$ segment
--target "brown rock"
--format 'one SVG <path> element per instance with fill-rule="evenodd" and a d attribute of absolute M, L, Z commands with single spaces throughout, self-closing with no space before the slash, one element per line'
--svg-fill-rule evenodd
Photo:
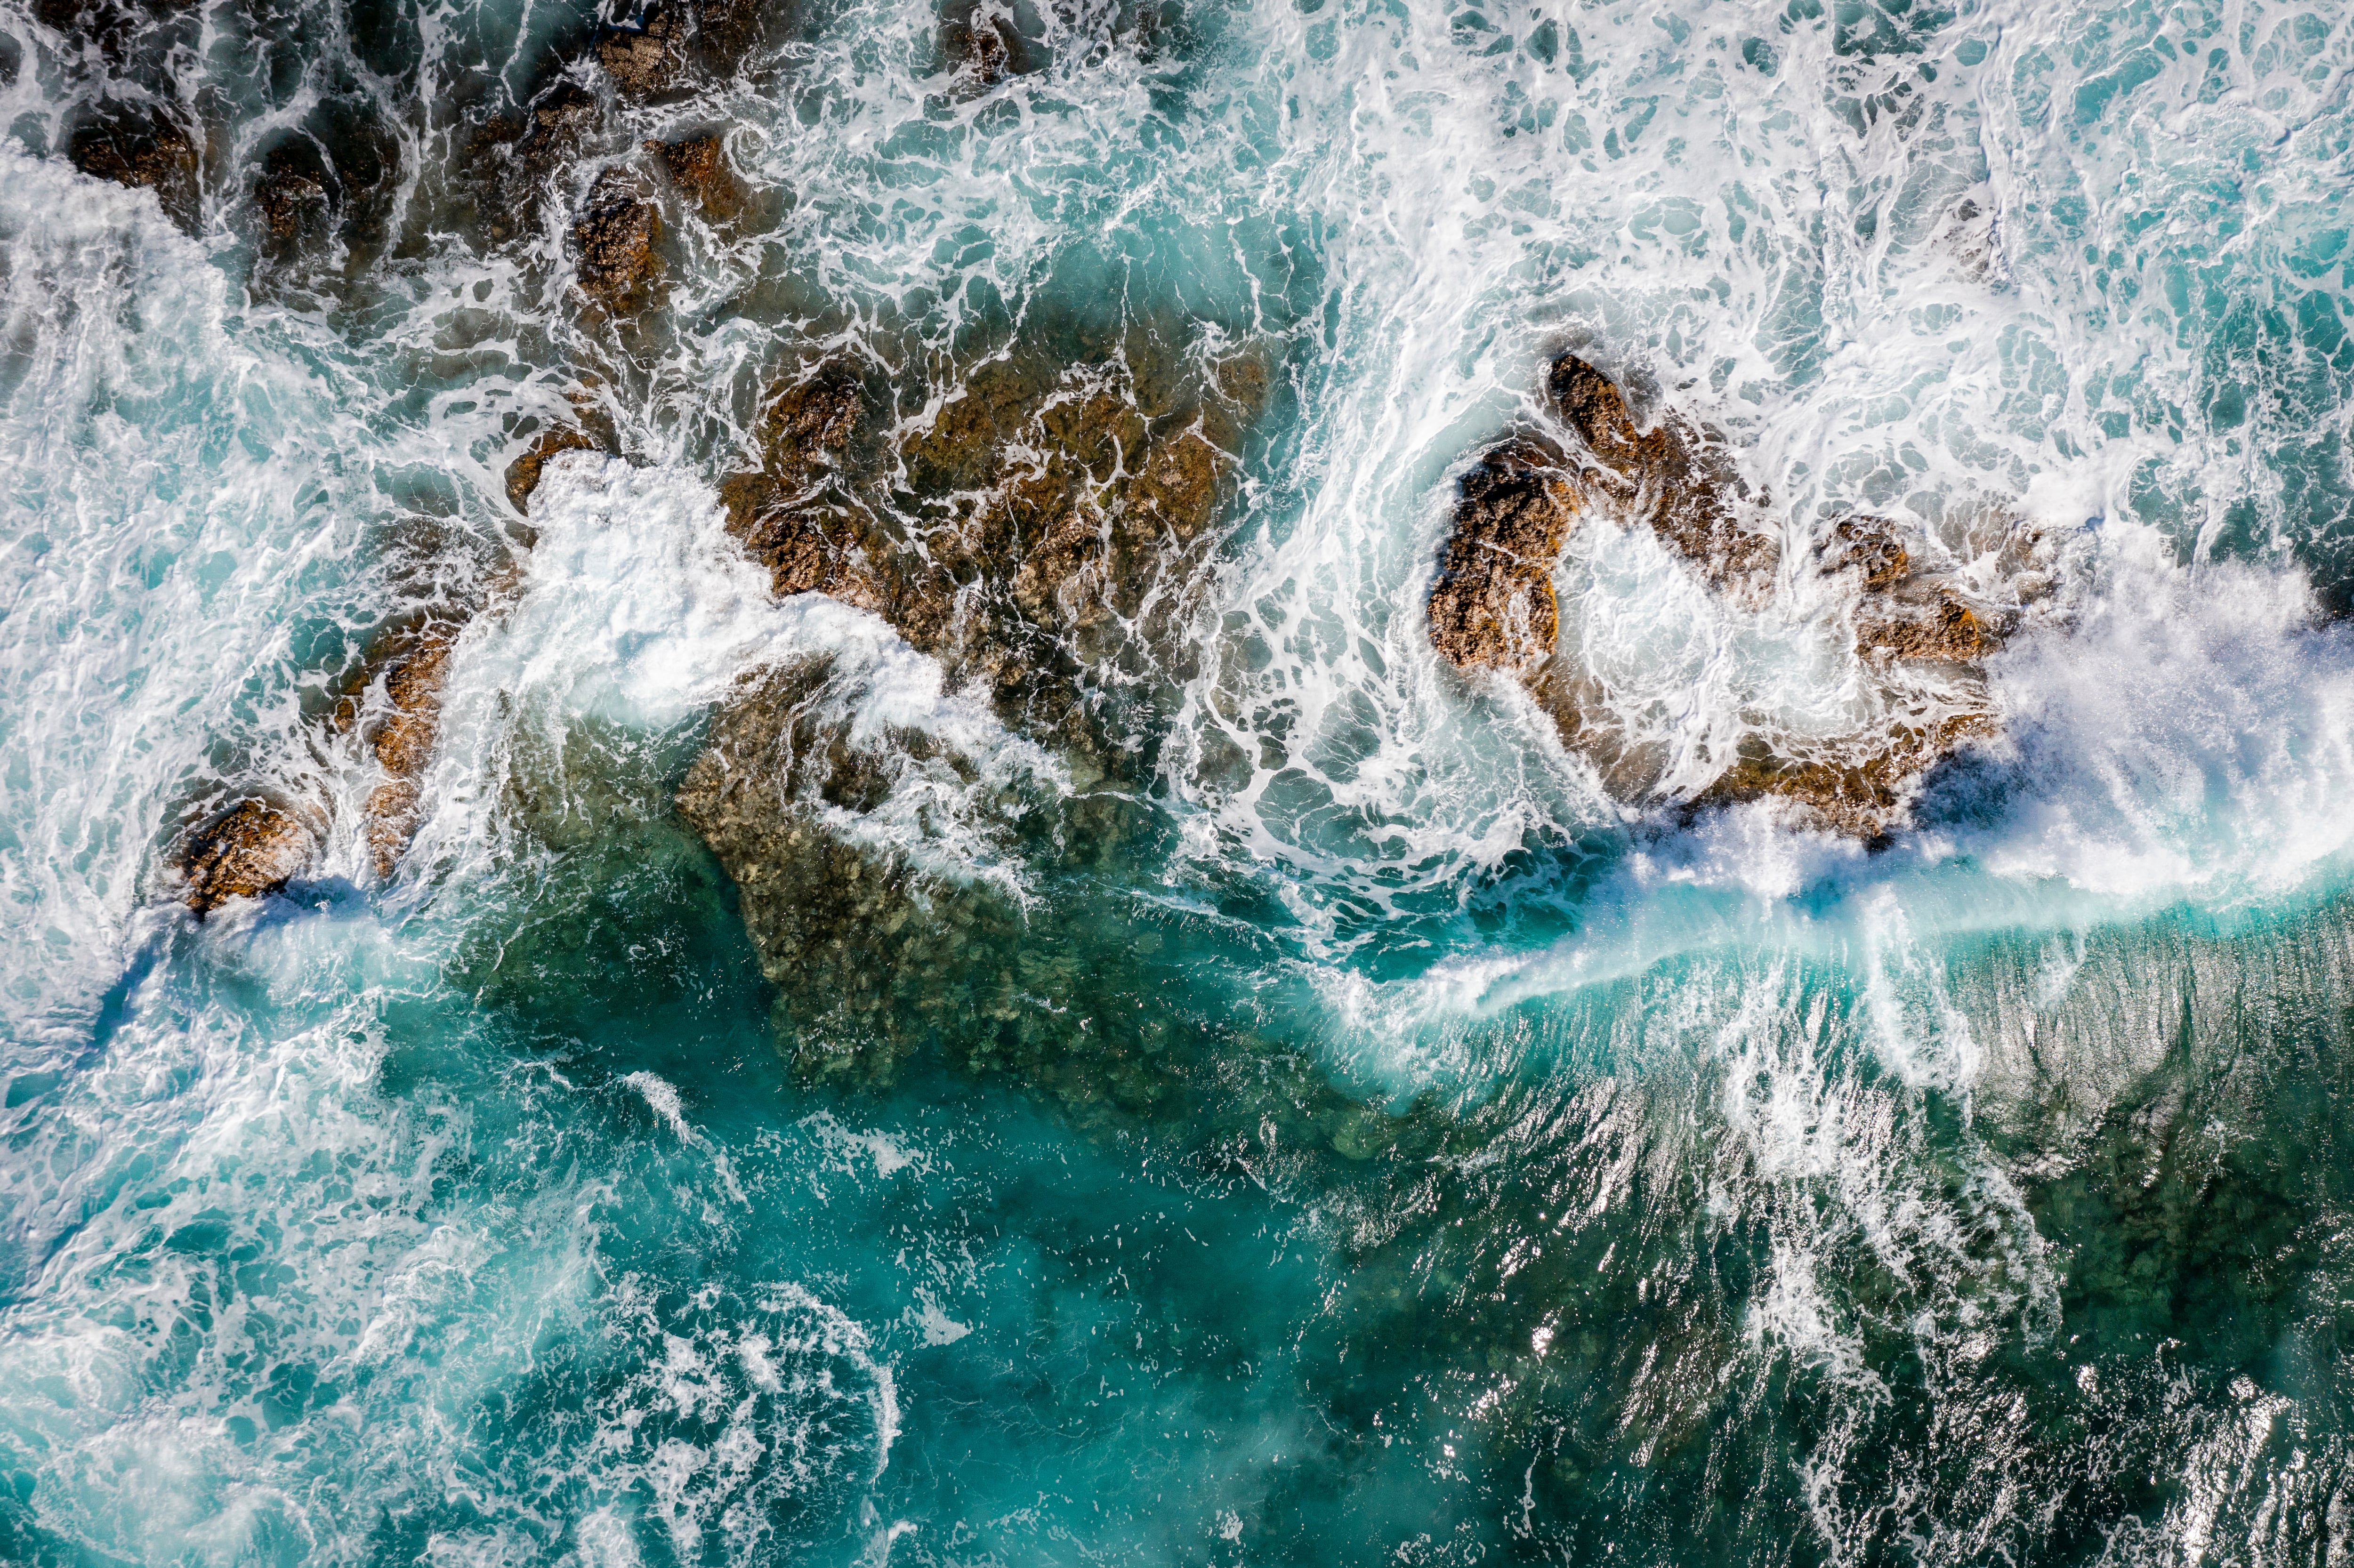
<path fill-rule="evenodd" d="M 1862 586 L 1869 593 L 1889 589 L 1910 574 L 1911 556 L 1896 536 L 1894 527 L 1882 519 L 1865 516 L 1843 517 L 1833 528 L 1829 541 L 1819 556 L 1819 568 L 1827 575 L 1851 570 L 1860 573 Z"/>
<path fill-rule="evenodd" d="M 102 122 L 82 128 L 71 140 L 69 155 L 74 164 L 84 173 L 130 187 L 153 189 L 166 217 L 186 232 L 195 233 L 199 215 L 197 158 L 188 135 L 161 110 L 118 109 Z"/>
<path fill-rule="evenodd" d="M 1960 663 L 1978 662 L 1992 652 L 1999 639 L 1987 621 L 1949 589 L 1940 589 L 1935 600 L 1914 606 L 1888 599 L 1874 600 L 1857 620 L 1857 648 L 1860 654 L 1877 661 L 1905 660 Z"/>
<path fill-rule="evenodd" d="M 647 301 L 659 276 L 660 261 L 653 248 L 660 225 L 657 211 L 632 175 L 621 169 L 609 169 L 599 175 L 572 231 L 581 254 L 578 282 L 584 291 L 618 314 L 634 312 Z"/>
<path fill-rule="evenodd" d="M 559 83 L 531 107 L 516 154 L 527 175 L 543 176 L 576 154 L 581 143 L 595 127 L 602 112 L 595 98 L 570 81 Z"/>
<path fill-rule="evenodd" d="M 1724 805 L 1772 797 L 1791 800 L 1832 830 L 1867 840 L 1879 838 L 1898 822 L 1921 776 L 1967 738 L 1991 731 L 1991 715 L 1975 709 L 1928 720 L 1899 723 L 1875 744 L 1850 742 L 1844 755 L 1798 759 L 1777 757 L 1760 742 L 1693 800 L 1696 806 Z"/>
<path fill-rule="evenodd" d="M 1747 524 L 1739 514 L 1752 499 L 1721 437 L 1669 412 L 1647 431 L 1637 427 L 1618 388 L 1590 364 L 1566 354 L 1553 366 L 1548 386 L 1564 416 L 1601 467 L 1586 476 L 1603 503 L 1616 505 L 1630 522 L 1639 522 L 1703 570 L 1712 584 L 1757 599 L 1769 591 L 1779 548 L 1774 537 Z"/>
<path fill-rule="evenodd" d="M 519 457 L 509 465 L 504 477 L 507 498 L 518 513 L 527 513 L 527 501 L 538 484 L 546 462 L 561 451 L 599 450 L 601 444 L 575 425 L 560 425 L 545 428 Z"/>
<path fill-rule="evenodd" d="M 317 835 L 299 816 L 259 797 L 248 797 L 207 821 L 186 837 L 179 861 L 186 882 L 184 899 L 200 918 L 230 898 L 260 896 L 276 890 L 302 870 L 317 849 Z"/>
<path fill-rule="evenodd" d="M 673 9 L 658 5 L 641 28 L 603 28 L 596 47 L 597 58 L 620 91 L 626 97 L 645 98 L 677 85 L 684 71 L 682 28 Z"/>
<path fill-rule="evenodd" d="M 420 818 L 421 781 L 438 741 L 442 694 L 459 628 L 452 620 L 435 619 L 418 632 L 397 637 L 385 667 L 386 712 L 369 740 L 370 750 L 388 776 L 366 799 L 367 834 L 378 876 L 389 876 Z"/>
<path fill-rule="evenodd" d="M 1427 609 L 1431 636 L 1440 653 L 1459 667 L 1532 672 L 1553 652 L 1559 613 L 1551 578 L 1575 520 L 1577 505 L 1574 486 L 1556 452 L 1532 441 L 1516 441 L 1490 450 L 1462 480 L 1454 528 L 1445 546 Z"/>
<path fill-rule="evenodd" d="M 659 154 L 676 189 L 713 223 L 731 222 L 741 216 L 747 204 L 747 192 L 727 165 L 721 138 L 714 133 L 673 143 L 645 142 L 646 150 Z"/>

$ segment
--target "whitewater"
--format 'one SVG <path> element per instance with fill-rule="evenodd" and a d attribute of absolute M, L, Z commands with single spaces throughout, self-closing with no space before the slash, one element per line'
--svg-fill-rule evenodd
<path fill-rule="evenodd" d="M 1211 0 L 0 0 L 0 1562 L 33 1563 L 2328 1563 L 2354 1542 L 2354 11 L 2340 4 Z M 1515 577 L 1487 641 L 1447 641 L 1437 611 L 1477 558 Z M 1544 550 L 1477 556 L 1490 482 L 1562 523 Z M 1590 370 L 1648 446 L 1620 472 L 1563 366 Z M 1679 494 L 1732 518 L 1734 566 L 1675 534 Z M 236 831 L 281 858 L 232 891 Z"/>

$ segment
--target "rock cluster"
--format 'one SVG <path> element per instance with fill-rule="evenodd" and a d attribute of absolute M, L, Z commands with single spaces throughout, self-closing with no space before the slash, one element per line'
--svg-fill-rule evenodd
<path fill-rule="evenodd" d="M 671 143 L 648 141 L 643 147 L 659 157 L 674 187 L 709 221 L 717 224 L 730 223 L 743 216 L 749 196 L 727 165 L 721 137 L 708 133 Z"/>
<path fill-rule="evenodd" d="M 1564 429 L 1513 437 L 1485 454 L 1464 477 L 1427 606 L 1428 628 L 1437 652 L 1459 669 L 1495 669 L 1518 676 L 1553 713 L 1565 742 L 1590 753 L 1608 787 L 1641 799 L 1657 779 L 1625 750 L 1622 738 L 1589 724 L 1582 715 L 1595 683 L 1560 656 L 1553 575 L 1578 519 L 1595 514 L 1648 530 L 1688 561 L 1714 590 L 1754 609 L 1772 598 L 1779 562 L 1778 538 L 1764 525 L 1766 501 L 1738 475 L 1724 439 L 1670 410 L 1648 429 L 1638 424 L 1618 387 L 1583 358 L 1564 355 L 1551 368 L 1548 387 Z M 1779 749 L 1755 736 L 1691 800 L 1704 806 L 1774 796 L 1790 800 L 1834 829 L 1873 839 L 1899 819 L 1921 775 L 1964 740 L 1991 726 L 1982 701 L 1895 705 L 1884 732 Z M 1855 651 L 1868 669 L 1890 673 L 1903 666 L 1970 666 L 1997 648 L 2003 630 L 1999 619 L 1918 565 L 1885 520 L 1857 515 L 1839 520 L 1810 566 L 1818 573 L 1848 580 L 1854 596 Z"/>

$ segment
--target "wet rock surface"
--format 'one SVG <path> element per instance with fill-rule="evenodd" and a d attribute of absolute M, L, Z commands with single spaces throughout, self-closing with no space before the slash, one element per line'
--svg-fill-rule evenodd
<path fill-rule="evenodd" d="M 661 262 L 654 247 L 660 226 L 657 209 L 639 178 L 629 170 L 604 170 L 593 185 L 572 231 L 579 255 L 578 284 L 583 291 L 616 314 L 633 313 L 650 302 L 660 278 Z"/>
<path fill-rule="evenodd" d="M 1558 609 L 1551 579 L 1579 510 L 1572 478 L 1559 451 L 1532 441 L 1516 441 L 1491 451 L 1463 479 L 1453 532 L 1444 547 L 1428 609 L 1431 636 L 1441 653 L 1458 667 L 1527 670 L 1552 656 L 1558 631 Z"/>
<path fill-rule="evenodd" d="M 567 423 L 548 426 L 541 430 L 506 468 L 504 485 L 509 503 L 519 513 L 527 514 L 529 498 L 536 488 L 547 461 L 561 452 L 574 450 L 610 450 L 610 440 L 599 439 L 579 425 Z"/>
<path fill-rule="evenodd" d="M 1464 477 L 1426 613 L 1435 649 L 1458 668 L 1514 673 L 1552 713 L 1564 743 L 1589 755 L 1607 789 L 1628 800 L 1646 800 L 1659 785 L 1659 765 L 1592 716 L 1603 699 L 1595 678 L 1561 655 L 1553 577 L 1573 530 L 1585 515 L 1647 529 L 1691 565 L 1712 590 L 1743 608 L 1763 608 L 1775 591 L 1780 542 L 1765 525 L 1766 499 L 1736 473 L 1725 440 L 1670 410 L 1647 429 L 1638 424 L 1618 387 L 1585 359 L 1564 355 L 1552 366 L 1547 386 L 1569 440 L 1558 442 L 1543 433 L 1514 437 L 1489 451 Z M 1877 838 L 1903 816 L 1923 774 L 1966 740 L 1991 730 L 1991 715 L 1972 685 L 1934 708 L 1897 702 L 1884 731 L 1777 747 L 1756 734 L 1689 803 L 1704 807 L 1775 797 L 1791 800 L 1821 823 L 1861 838 Z M 1869 671 L 1944 666 L 1965 673 L 1999 646 L 2009 620 L 1922 567 L 1892 523 L 1872 516 L 1839 518 L 1815 553 L 1812 568 L 1852 593 L 1856 653 Z"/>
<path fill-rule="evenodd" d="M 276 891 L 302 871 L 318 847 L 318 833 L 296 813 L 260 797 L 247 797 L 202 823 L 185 839 L 178 857 L 186 903 L 200 918 L 235 897 L 257 897 Z"/>
<path fill-rule="evenodd" d="M 601 31 L 595 48 L 597 59 L 620 93 L 631 98 L 648 98 L 676 87 L 684 74 L 684 26 L 677 11 L 669 6 L 657 6 L 635 27 L 608 27 Z"/>
<path fill-rule="evenodd" d="M 200 216 L 197 155 L 189 135 L 161 108 L 117 106 L 98 122 L 76 131 L 69 144 L 69 158 L 81 172 L 130 187 L 154 190 L 165 217 L 184 232 L 195 233 Z"/>
<path fill-rule="evenodd" d="M 674 187 L 706 220 L 717 224 L 731 223 L 744 215 L 749 195 L 726 163 L 722 139 L 715 133 L 672 142 L 648 141 L 644 149 L 659 157 Z"/>

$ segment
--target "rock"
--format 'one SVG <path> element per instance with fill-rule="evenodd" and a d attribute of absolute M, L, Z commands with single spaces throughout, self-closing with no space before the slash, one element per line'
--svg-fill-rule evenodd
<path fill-rule="evenodd" d="M 368 839 L 378 877 L 389 877 L 421 817 L 421 781 L 438 742 L 442 692 L 460 627 L 456 620 L 436 617 L 415 632 L 399 632 L 371 652 L 371 662 L 383 662 L 386 710 L 368 739 L 370 749 L 388 778 L 370 792 L 365 803 Z"/>
<path fill-rule="evenodd" d="M 518 513 L 528 514 L 527 501 L 537 486 L 546 461 L 558 453 L 569 450 L 607 450 L 606 443 L 600 443 L 579 427 L 567 424 L 546 427 L 509 466 L 504 476 L 506 496 Z"/>
<path fill-rule="evenodd" d="M 648 140 L 643 147 L 660 157 L 674 186 L 706 219 L 716 224 L 731 222 L 741 217 L 747 205 L 747 192 L 727 165 L 721 139 L 714 133 L 672 143 Z"/>
<path fill-rule="evenodd" d="M 952 73 L 958 87 L 966 93 L 982 92 L 1013 76 L 1040 69 L 1046 62 L 1023 36 L 1013 10 L 1003 0 L 950 0 L 942 11 L 938 46 L 943 65 Z"/>
<path fill-rule="evenodd" d="M 1868 841 L 1879 839 L 1900 821 L 1920 777 L 1967 738 L 1992 731 L 1992 715 L 1974 709 L 1922 721 L 1900 722 L 1876 741 L 1849 741 L 1843 755 L 1801 759 L 1779 758 L 1760 741 L 1692 800 L 1699 807 L 1734 804 L 1771 797 L 1790 800 L 1832 830 Z"/>
<path fill-rule="evenodd" d="M 1649 430 L 1638 427 L 1619 389 L 1586 361 L 1565 355 L 1552 366 L 1548 387 L 1576 445 L 1566 451 L 1543 437 L 1520 436 L 1493 448 L 1465 475 L 1426 612 L 1435 649 L 1458 668 L 1505 670 L 1522 680 L 1553 716 L 1564 743 L 1586 754 L 1607 789 L 1630 800 L 1649 796 L 1667 769 L 1658 748 L 1587 717 L 1606 701 L 1594 675 L 1556 657 L 1559 626 L 1552 580 L 1577 514 L 1589 509 L 1645 527 L 1695 565 L 1715 589 L 1754 607 L 1771 594 L 1778 554 L 1776 540 L 1750 521 L 1762 503 L 1734 471 L 1723 439 L 1669 411 Z M 1899 720 L 1883 734 L 1776 746 L 1754 735 L 1737 758 L 1689 803 L 1724 804 L 1772 796 L 1791 800 L 1836 830 L 1874 839 L 1898 820 L 1921 773 L 1992 722 L 1980 699 L 1967 692 L 1943 699 L 1943 711 Z M 2001 628 L 1949 586 L 1923 576 L 1891 523 L 1856 515 L 1836 522 L 1813 562 L 1819 575 L 1850 579 L 1856 598 L 1856 651 L 1870 670 L 1916 662 L 1968 666 L 1998 645 Z"/>
<path fill-rule="evenodd" d="M 622 95 L 640 100 L 677 86 L 685 71 L 681 26 L 674 11 L 669 5 L 657 5 L 640 28 L 601 28 L 596 47 L 597 58 Z"/>
<path fill-rule="evenodd" d="M 608 169 L 599 175 L 572 231 L 580 253 L 578 281 L 581 290 L 616 314 L 632 313 L 647 301 L 660 274 L 660 260 L 653 247 L 660 225 L 656 209 L 633 175 L 622 169 Z"/>
<path fill-rule="evenodd" d="M 316 832 L 294 813 L 259 797 L 247 797 L 207 821 L 186 838 L 180 855 L 180 869 L 185 879 L 184 900 L 200 918 L 233 897 L 257 897 L 277 890 L 303 869 L 319 846 Z"/>
<path fill-rule="evenodd" d="M 323 238 L 332 219 L 332 202 L 318 154 L 305 146 L 282 146 L 270 154 L 252 191 L 255 207 L 262 219 L 269 249 L 282 257 L 291 253 L 304 240 Z"/>
<path fill-rule="evenodd" d="M 577 154 L 580 145 L 602 116 L 596 99 L 573 82 L 564 81 L 546 92 L 530 108 L 515 154 L 527 176 L 543 176 Z"/>
<path fill-rule="evenodd" d="M 1554 652 L 1559 613 L 1551 579 L 1577 515 L 1575 486 L 1556 450 L 1522 440 L 1492 450 L 1462 480 L 1453 531 L 1442 552 L 1437 577 L 1426 608 L 1432 640 L 1440 653 L 1459 667 L 1532 671 Z"/>
<path fill-rule="evenodd" d="M 199 217 L 198 166 L 196 151 L 187 134 L 161 109 L 141 110 L 117 106 L 104 120 L 76 132 L 69 154 L 75 166 L 87 174 L 127 186 L 154 190 L 164 216 L 185 232 L 195 234 Z"/>
<path fill-rule="evenodd" d="M 1649 431 L 1638 428 L 1618 388 L 1595 367 L 1572 355 L 1554 361 L 1548 387 L 1563 416 L 1600 466 L 1585 473 L 1597 503 L 1618 511 L 1629 524 L 1642 524 L 1701 568 L 1713 586 L 1755 601 L 1769 592 L 1779 549 L 1775 537 L 1749 524 L 1741 514 L 1755 504 L 1722 438 L 1669 411 Z"/>

